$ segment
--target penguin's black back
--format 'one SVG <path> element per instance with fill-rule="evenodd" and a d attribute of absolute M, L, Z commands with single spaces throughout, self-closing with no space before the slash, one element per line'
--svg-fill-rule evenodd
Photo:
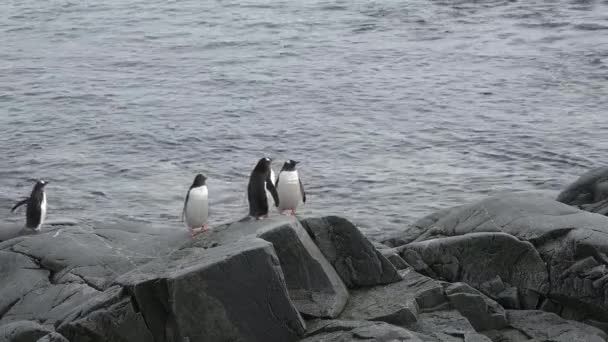
<path fill-rule="evenodd" d="M 259 171 L 254 170 L 251 175 L 248 186 L 249 216 L 258 217 L 263 216 L 268 214 L 269 206 L 265 189 L 266 187 L 266 179 L 269 178 L 269 172 Z"/>
<path fill-rule="evenodd" d="M 36 184 L 27 202 L 26 215 L 26 226 L 33 229 L 37 227 L 40 223 L 42 214 L 41 206 L 43 199 L 44 193 L 43 186 Z"/>

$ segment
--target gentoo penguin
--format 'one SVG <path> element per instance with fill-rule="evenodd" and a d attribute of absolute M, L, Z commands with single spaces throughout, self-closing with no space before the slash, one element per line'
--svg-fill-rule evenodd
<path fill-rule="evenodd" d="M 272 196 L 276 207 L 279 205 L 279 201 L 276 189 L 271 180 L 271 164 L 272 160 L 266 157 L 260 159 L 251 173 L 248 186 L 249 215 L 257 219 L 267 216 L 269 211 L 269 201 L 266 194 L 266 190 L 268 190 Z"/>
<path fill-rule="evenodd" d="M 299 162 L 292 160 L 287 160 L 280 171 L 276 182 L 276 186 L 280 203 L 278 207 L 279 210 L 282 214 L 287 213 L 294 215 L 298 205 L 302 200 L 302 204 L 306 202 L 306 195 L 297 171 L 296 166 Z"/>
<path fill-rule="evenodd" d="M 11 212 L 15 211 L 20 206 L 27 203 L 26 214 L 26 227 L 34 230 L 35 231 L 40 231 L 42 225 L 46 217 L 47 209 L 47 201 L 44 189 L 48 182 L 44 180 L 38 180 L 34 186 L 32 191 L 30 197 L 23 200 L 15 204 L 11 210 Z"/>
<path fill-rule="evenodd" d="M 208 230 L 207 222 L 208 216 L 208 189 L 206 183 L 206 177 L 201 174 L 197 174 L 187 193 L 184 203 L 182 215 L 182 219 L 185 219 L 186 224 L 190 231 L 192 238 L 196 235 L 195 229 L 200 228 L 200 232 L 204 232 Z"/>

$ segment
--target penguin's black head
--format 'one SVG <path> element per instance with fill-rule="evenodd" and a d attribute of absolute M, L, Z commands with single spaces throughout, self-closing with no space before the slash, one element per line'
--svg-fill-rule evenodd
<path fill-rule="evenodd" d="M 259 160 L 255 168 L 254 167 L 254 171 L 265 172 L 270 170 L 271 168 L 272 159 L 268 157 L 264 157 Z"/>
<path fill-rule="evenodd" d="M 296 165 L 300 162 L 294 160 L 288 159 L 284 164 L 282 168 L 282 171 L 292 171 L 296 169 Z"/>
<path fill-rule="evenodd" d="M 47 181 L 41 179 L 37 181 L 33 188 L 32 193 L 38 192 L 43 190 L 48 183 Z"/>
<path fill-rule="evenodd" d="M 205 185 L 206 181 L 207 178 L 202 174 L 197 174 L 195 178 L 191 187 L 192 188 L 193 188 Z"/>

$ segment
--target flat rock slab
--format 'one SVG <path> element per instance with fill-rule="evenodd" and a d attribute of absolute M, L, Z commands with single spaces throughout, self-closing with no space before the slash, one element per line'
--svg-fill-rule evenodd
<path fill-rule="evenodd" d="M 323 254 L 336 270 L 346 285 L 350 288 L 354 288 L 394 283 L 401 280 L 397 270 L 390 261 L 385 258 L 361 232 L 358 228 L 349 221 L 343 218 L 335 216 L 326 216 L 328 217 L 302 219 L 301 222 L 315 242 Z"/>
<path fill-rule="evenodd" d="M 125 287 L 134 299 L 156 341 L 190 342 L 237 341 L 297 341 L 305 330 L 304 323 L 289 298 L 279 261 L 270 242 L 253 239 L 207 249 L 193 247 L 180 250 L 167 257 L 147 264 L 120 277 L 117 282 Z"/>
<path fill-rule="evenodd" d="M 247 241 L 257 237 L 272 243 L 277 253 L 286 282 L 290 297 L 300 312 L 309 316 L 330 318 L 335 317 L 342 311 L 348 299 L 348 290 L 338 274 L 313 241 L 297 219 L 290 217 L 280 217 L 256 221 L 238 222 L 213 229 L 208 233 L 199 235 L 192 241 L 185 244 L 182 248 L 196 247 L 211 248 L 228 244 L 239 241 Z"/>
<path fill-rule="evenodd" d="M 340 318 L 346 320 L 360 320 L 381 321 L 396 325 L 405 327 L 418 321 L 418 315 L 422 310 L 431 309 L 446 303 L 442 285 L 438 282 L 409 269 L 401 272 L 403 280 L 397 283 L 352 291 L 350 299 Z"/>
<path fill-rule="evenodd" d="M 419 320 L 411 329 L 417 332 L 418 337 L 424 342 L 434 342 L 438 341 L 443 342 L 493 342 L 490 338 L 477 333 L 469 321 L 456 310 L 439 310 L 420 314 Z"/>
<path fill-rule="evenodd" d="M 507 327 L 508 323 L 504 308 L 494 301 L 475 289 L 464 283 L 455 283 L 453 284 L 445 284 L 445 292 L 448 299 L 452 306 L 467 318 L 476 331 L 481 331 L 499 329 Z"/>
<path fill-rule="evenodd" d="M 541 342 L 573 342 L 577 341 L 586 342 L 603 342 L 607 341 L 607 337 L 606 333 L 596 328 L 574 321 L 565 320 L 553 313 L 533 310 L 508 310 L 507 314 L 510 325 L 531 338 Z"/>
<path fill-rule="evenodd" d="M 546 293 L 548 289 L 548 275 L 543 261 L 531 243 L 523 242 L 508 234 L 500 233 L 472 233 L 461 236 L 439 238 L 409 244 L 401 248 L 402 257 L 417 270 L 434 278 L 444 279 L 449 282 L 465 282 L 489 295 L 500 302 L 505 291 L 510 289 L 516 293 L 515 302 L 506 305 L 516 305 L 516 308 L 527 305 L 527 302 L 519 300 L 522 293 Z M 532 303 L 534 309 L 537 303 Z"/>
<path fill-rule="evenodd" d="M 300 342 L 350 342 L 355 341 L 378 342 L 391 342 L 395 341 L 404 342 L 423 342 L 415 333 L 403 328 L 382 322 L 378 322 L 343 320 L 331 320 L 327 321 L 318 321 L 311 324 L 307 333 L 307 337 Z"/>
<path fill-rule="evenodd" d="M 52 333 L 53 329 L 49 327 L 40 325 L 41 324 L 31 321 L 16 321 L 4 325 L 0 325 L 0 342 L 35 342 Z"/>
<path fill-rule="evenodd" d="M 141 314 L 135 312 L 132 304 L 131 297 L 126 294 L 121 287 L 114 286 L 95 296 L 81 305 L 75 307 L 66 318 L 56 324 L 58 333 L 59 332 L 71 341 L 101 342 L 108 341 L 142 342 L 153 341 L 154 339 L 147 327 Z"/>

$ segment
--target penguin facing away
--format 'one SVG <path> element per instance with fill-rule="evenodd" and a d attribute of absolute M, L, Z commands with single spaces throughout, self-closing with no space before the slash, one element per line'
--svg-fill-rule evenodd
<path fill-rule="evenodd" d="M 182 213 L 182 220 L 185 220 L 186 225 L 190 231 L 192 238 L 196 235 L 195 229 L 200 228 L 200 233 L 207 231 L 208 227 L 207 223 L 208 219 L 208 189 L 206 183 L 206 177 L 201 174 L 197 174 L 192 184 L 187 192 Z"/>
<path fill-rule="evenodd" d="M 32 229 L 37 232 L 40 231 L 46 217 L 47 209 L 47 200 L 45 190 L 45 188 L 48 182 L 44 180 L 38 180 L 34 186 L 32 191 L 29 197 L 15 204 L 11 210 L 13 212 L 22 205 L 26 204 L 26 227 Z"/>
<path fill-rule="evenodd" d="M 266 157 L 260 159 L 251 173 L 249 181 L 248 188 L 249 215 L 257 219 L 260 219 L 268 216 L 269 208 L 269 200 L 266 194 L 267 189 L 270 193 L 277 207 L 279 204 L 279 198 L 275 187 L 271 179 L 271 165 L 272 159 Z"/>
<path fill-rule="evenodd" d="M 278 208 L 281 214 L 288 214 L 295 215 L 296 210 L 300 202 L 305 203 L 306 201 L 306 195 L 296 167 L 299 162 L 292 160 L 287 160 L 284 164 L 279 174 L 276 182 L 276 186 L 279 198 L 279 204 Z"/>

